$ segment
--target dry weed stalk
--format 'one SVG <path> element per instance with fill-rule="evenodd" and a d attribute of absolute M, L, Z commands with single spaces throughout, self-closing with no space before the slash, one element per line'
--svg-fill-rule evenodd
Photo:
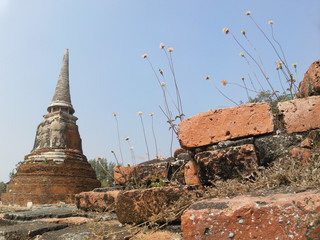
<path fill-rule="evenodd" d="M 274 89 L 269 80 L 269 78 L 266 74 L 265 72 L 260 65 L 256 60 L 243 46 L 238 40 L 232 32 L 227 28 L 228 29 L 226 32 L 225 27 L 223 31 L 226 35 L 227 34 L 231 33 L 230 34 L 233 38 L 235 41 L 240 47 L 251 59 L 256 65 L 259 69 L 265 79 L 272 90 L 272 92 L 278 99 L 278 97 L 275 90 Z M 263 91 L 265 90 L 262 87 L 262 86 L 259 81 L 258 81 Z M 244 55 L 243 53 L 241 54 L 242 53 L 239 54 L 243 57 Z M 245 58 L 250 66 L 249 62 L 247 58 Z"/>
<path fill-rule="evenodd" d="M 155 145 L 156 153 L 156 158 L 159 158 L 158 149 L 156 137 L 154 129 L 154 124 L 153 117 L 154 113 L 152 112 L 150 113 L 149 114 L 150 118 L 151 116 L 152 126 L 152 131 Z"/>
<path fill-rule="evenodd" d="M 149 160 L 150 160 L 150 156 L 149 151 L 148 144 L 146 136 L 145 129 L 142 117 L 142 112 L 140 111 L 138 111 L 137 114 L 140 118 L 143 131 L 144 138 L 146 146 L 147 153 L 148 159 Z"/>
<path fill-rule="evenodd" d="M 101 162 L 102 158 L 99 156 L 97 159 L 100 166 L 103 170 L 105 172 L 114 180 L 114 176 L 107 170 L 105 168 Z"/>
<path fill-rule="evenodd" d="M 218 92 L 223 96 L 233 103 L 237 106 L 239 105 L 225 94 L 216 86 L 212 80 L 211 80 L 210 79 L 210 76 L 209 75 L 205 77 L 205 80 L 209 80 L 210 80 L 210 81 L 212 81 L 211 82 Z"/>
<path fill-rule="evenodd" d="M 167 59 L 169 66 L 173 79 L 175 89 L 176 99 L 175 101 L 166 86 L 166 79 L 163 70 L 159 69 L 160 76 L 163 80 L 161 81 L 153 65 L 146 54 L 143 54 L 142 57 L 147 60 L 160 86 L 162 91 L 164 104 L 164 107 L 159 106 L 163 114 L 165 115 L 170 126 L 169 130 L 172 132 L 171 137 L 170 154 L 172 157 L 173 150 L 172 150 L 174 134 L 178 135 L 177 128 L 177 124 L 174 123 L 178 119 L 183 120 L 184 116 L 181 97 L 177 82 L 172 56 L 173 48 L 171 47 L 168 48 L 166 52 L 164 43 L 162 43 L 160 43 L 160 49 L 163 50 Z M 172 111 L 169 106 L 167 96 L 169 96 L 172 104 L 178 113 L 175 117 Z"/>
<path fill-rule="evenodd" d="M 121 146 L 120 140 L 119 125 L 117 117 L 117 114 L 115 113 L 113 113 L 114 118 L 115 118 L 117 129 L 118 142 L 119 148 L 121 159 L 121 163 L 123 166 L 123 158 Z M 116 159 L 117 160 L 116 156 L 115 155 L 114 153 L 114 155 Z M 117 162 L 118 164 L 118 161 Z"/>
<path fill-rule="evenodd" d="M 128 137 L 126 137 L 125 140 L 126 141 L 128 142 L 129 148 L 131 154 L 132 162 L 133 165 L 136 165 L 135 157 L 134 153 L 134 149 L 132 145 L 131 145 L 129 140 L 131 139 Z"/>
<path fill-rule="evenodd" d="M 293 64 L 296 74 L 296 79 L 293 78 L 293 75 L 290 70 L 282 47 L 278 40 L 275 37 L 273 26 L 274 22 L 273 20 L 269 20 L 268 23 L 271 28 L 271 34 L 272 38 L 267 36 L 267 35 L 258 24 L 251 15 L 251 11 L 247 11 L 246 14 L 251 20 L 271 46 L 277 57 L 278 57 L 276 70 L 278 71 L 278 77 L 281 87 L 283 91 L 283 95 L 277 95 L 278 91 L 275 90 L 272 85 L 263 62 L 260 53 L 254 45 L 249 39 L 245 30 L 242 30 L 242 34 L 253 50 L 255 54 L 259 60 L 256 60 L 255 58 L 242 44 L 230 30 L 229 28 L 223 28 L 223 34 L 231 35 L 234 40 L 237 44 L 245 53 L 240 52 L 240 56 L 243 57 L 252 72 L 255 79 L 258 83 L 260 87 L 262 92 L 270 92 L 265 90 L 260 82 L 256 72 L 250 62 L 251 61 L 253 62 L 255 67 L 257 67 L 268 84 L 268 85 L 271 90 L 271 94 L 275 96 L 278 102 L 284 99 L 283 96 L 287 96 L 290 94 L 291 99 L 296 98 L 298 91 L 297 82 L 298 78 L 296 68 L 296 63 Z M 280 75 L 280 71 L 285 78 L 288 87 L 286 90 L 284 87 Z M 250 77 L 249 75 L 253 89 L 256 90 Z M 251 97 L 249 101 L 250 103 Z M 247 94 L 248 97 L 248 91 Z"/>

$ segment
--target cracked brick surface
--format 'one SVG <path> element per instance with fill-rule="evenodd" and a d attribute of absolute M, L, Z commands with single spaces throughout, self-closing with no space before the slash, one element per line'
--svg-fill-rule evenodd
<path fill-rule="evenodd" d="M 183 148 L 190 149 L 208 145 L 222 141 L 243 137 L 260 135 L 263 134 L 273 132 L 274 128 L 273 117 L 270 105 L 264 102 L 265 103 L 254 103 L 211 111 L 201 113 L 187 119 L 185 119 L 178 125 L 178 135 L 180 144 Z"/>
<path fill-rule="evenodd" d="M 249 175 L 258 167 L 257 158 L 254 145 L 251 144 L 244 145 L 214 150 L 201 152 L 195 155 L 195 158 L 199 166 L 199 174 L 198 174 L 201 184 L 207 184 L 211 181 L 231 179 L 236 178 L 241 176 L 245 176 Z"/>
<path fill-rule="evenodd" d="M 314 129 L 320 128 L 320 96 L 314 96 L 310 97 L 292 100 L 283 102 L 279 102 L 277 106 L 279 114 L 281 115 L 282 121 L 287 133 L 302 132 Z"/>
<path fill-rule="evenodd" d="M 116 212 L 119 222 L 124 223 L 133 223 L 138 224 L 152 219 L 157 222 L 166 222 L 166 214 L 164 214 L 165 210 L 169 209 L 173 210 L 172 208 L 179 202 L 188 202 L 192 198 L 196 196 L 200 197 L 203 191 L 199 191 L 198 192 L 199 188 L 195 186 L 179 186 L 175 187 L 158 187 L 146 189 L 137 189 L 125 191 L 121 191 L 118 196 L 116 200 Z M 172 220 L 179 221 L 182 212 L 178 211 L 174 217 L 176 219 L 170 219 Z"/>
<path fill-rule="evenodd" d="M 320 94 L 320 60 L 317 60 L 311 64 L 309 68 L 305 74 L 303 79 L 299 86 L 299 93 L 300 97 L 306 97 Z"/>
<path fill-rule="evenodd" d="M 75 195 L 76 204 L 78 208 L 84 210 L 89 211 L 87 210 L 103 211 L 107 211 L 114 210 L 115 206 L 115 202 L 117 197 L 120 192 L 120 190 L 113 190 L 115 191 L 99 192 L 92 192 L 94 191 L 87 192 L 83 192 L 79 194 Z"/>
<path fill-rule="evenodd" d="M 320 239 L 320 223 L 319 219 L 320 209 L 320 190 L 317 191 L 303 192 L 295 194 L 277 194 L 259 197 L 251 196 L 240 196 L 230 199 L 213 199 L 200 201 L 191 205 L 189 209 L 185 211 L 181 218 L 183 237 L 184 240 L 211 239 L 270 239 Z"/>

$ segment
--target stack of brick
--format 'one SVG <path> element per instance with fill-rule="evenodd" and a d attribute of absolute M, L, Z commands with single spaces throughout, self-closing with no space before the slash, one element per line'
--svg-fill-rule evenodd
<path fill-rule="evenodd" d="M 307 162 L 311 156 L 313 152 L 319 154 L 320 138 L 320 95 L 320 61 L 318 60 L 310 66 L 299 88 L 299 98 L 292 100 L 278 103 L 276 115 L 272 114 L 271 107 L 268 103 L 256 103 L 201 113 L 181 122 L 178 127 L 180 144 L 184 148 L 194 152 L 194 159 L 185 165 L 185 180 L 187 184 L 196 184 L 209 185 L 215 181 L 239 177 L 248 176 L 260 166 L 266 166 L 273 161 L 279 158 L 289 158 L 293 161 Z M 181 218 L 182 229 L 184 239 L 306 239 L 320 239 L 320 226 L 318 218 L 320 211 L 320 190 L 294 194 L 278 194 L 264 197 L 240 196 L 230 199 L 210 199 L 194 203 L 184 213 Z"/>
<path fill-rule="evenodd" d="M 199 184 L 210 185 L 211 182 L 218 180 L 224 180 L 241 176 L 248 176 L 260 166 L 266 166 L 271 162 L 278 158 L 289 157 L 302 161 L 307 162 L 311 155 L 312 151 L 317 151 L 320 135 L 320 96 L 315 96 L 320 94 L 319 76 L 320 68 L 319 69 L 320 61 L 315 61 L 306 73 L 305 77 L 300 86 L 300 95 L 305 97 L 278 103 L 277 108 L 277 113 L 273 115 L 270 104 L 266 103 L 254 103 L 212 111 L 204 112 L 182 121 L 178 126 L 179 138 L 180 144 L 182 148 L 187 149 L 194 153 L 194 159 L 185 165 L 185 180 L 187 184 Z"/>
<path fill-rule="evenodd" d="M 169 181 L 184 185 L 184 179 L 183 168 L 184 164 L 190 157 L 186 150 L 179 149 L 175 152 L 177 152 L 176 157 L 171 157 L 162 160 L 156 159 L 144 162 L 137 165 L 131 166 L 122 166 L 114 168 L 114 174 L 115 184 L 118 185 L 124 186 L 128 188 L 135 187 L 146 187 L 163 185 Z"/>
<path fill-rule="evenodd" d="M 195 154 L 194 160 L 186 165 L 185 180 L 187 184 L 194 183 L 194 174 L 198 174 L 200 182 L 207 185 L 211 181 L 222 179 L 235 178 L 241 175 L 249 175 L 260 165 L 264 166 L 278 158 L 289 156 L 303 161 L 307 161 L 320 136 L 320 95 L 278 103 L 277 109 L 279 118 L 274 117 L 271 110 L 271 106 L 267 103 L 256 103 L 201 113 L 183 121 L 179 125 L 179 138 L 181 146 L 194 152 Z M 190 166 L 198 170 L 190 171 Z"/>

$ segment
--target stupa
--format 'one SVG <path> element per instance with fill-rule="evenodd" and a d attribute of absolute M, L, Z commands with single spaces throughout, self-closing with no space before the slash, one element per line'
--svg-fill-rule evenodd
<path fill-rule="evenodd" d="M 86 191 L 93 190 L 101 185 L 97 179 L 94 171 L 88 161 L 82 150 L 82 143 L 76 122 L 78 118 L 73 115 L 75 111 L 71 103 L 69 83 L 69 52 L 66 48 L 63 60 L 61 70 L 56 88 L 51 103 L 47 109 L 48 113 L 43 116 L 44 118 L 38 127 L 33 148 L 30 154 L 26 155 L 24 160 L 21 165 L 17 167 L 17 171 L 16 176 L 12 178 L 7 186 L 7 192 L 1 195 L 3 205 L 17 205 L 24 206 L 31 201 L 34 205 L 43 204 L 48 204 L 61 202 L 72 202 L 74 194 Z"/>

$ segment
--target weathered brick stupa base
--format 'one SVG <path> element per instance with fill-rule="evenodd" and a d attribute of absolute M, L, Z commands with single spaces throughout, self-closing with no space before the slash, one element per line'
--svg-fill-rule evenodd
<path fill-rule="evenodd" d="M 7 193 L 2 194 L 2 203 L 5 205 L 15 205 L 26 206 L 29 201 L 36 205 L 41 204 L 46 204 L 57 203 L 61 201 L 68 203 L 72 202 L 74 198 L 74 194 L 84 191 L 89 191 L 100 186 L 100 182 L 96 178 L 94 170 L 92 169 L 85 156 L 72 150 L 57 150 L 57 153 L 64 154 L 66 155 L 66 159 L 61 163 L 54 162 L 51 158 L 44 162 L 26 161 L 17 168 L 17 175 L 9 182 L 7 189 Z M 82 158 L 81 162 L 78 158 Z"/>

